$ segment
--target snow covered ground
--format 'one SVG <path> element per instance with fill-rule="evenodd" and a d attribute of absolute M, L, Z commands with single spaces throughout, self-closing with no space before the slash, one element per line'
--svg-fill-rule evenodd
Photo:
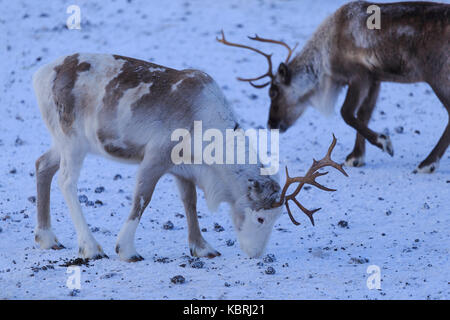
<path fill-rule="evenodd" d="M 68 288 L 65 261 L 76 257 L 77 252 L 75 231 L 56 181 L 52 185 L 51 211 L 55 233 L 67 249 L 59 251 L 41 251 L 35 243 L 32 235 L 36 220 L 34 162 L 49 147 L 50 137 L 41 118 L 32 90 L 31 76 L 38 67 L 64 54 L 79 52 L 113 53 L 144 59 L 175 68 L 197 68 L 207 72 L 217 81 L 246 127 L 266 126 L 269 101 L 266 90 L 257 90 L 235 80 L 236 76 L 255 76 L 266 68 L 264 59 L 244 51 L 223 46 L 214 40 L 223 28 L 230 40 L 244 41 L 246 36 L 255 33 L 302 46 L 322 20 L 346 1 L 316 0 L 290 1 L 196 1 L 192 0 L 176 1 L 48 1 L 0 0 L 0 261 L 0 298 L 7 299 L 377 299 L 450 299 L 449 233 L 450 211 L 450 150 L 444 155 L 438 171 L 431 175 L 415 175 L 411 172 L 436 144 L 446 125 L 447 113 L 426 84 L 384 84 L 370 127 L 378 131 L 389 128 L 396 155 L 392 158 L 368 145 L 366 168 L 348 168 L 349 179 L 334 171 L 322 179 L 325 185 L 337 187 L 338 191 L 332 194 L 312 189 L 302 192 L 302 199 L 308 207 L 322 206 L 314 228 L 303 214 L 297 213 L 302 225 L 295 228 L 285 212 L 276 225 L 266 252 L 275 255 L 276 261 L 248 258 L 240 251 L 226 205 L 221 206 L 217 213 L 209 213 L 201 193 L 198 207 L 205 238 L 223 254 L 220 258 L 200 260 L 205 264 L 191 262 L 187 241 L 187 229 L 182 206 L 172 177 L 166 176 L 159 183 L 149 208 L 145 212 L 137 233 L 137 250 L 147 260 L 131 264 L 120 261 L 114 251 L 116 236 L 129 211 L 136 167 L 88 156 L 79 183 L 79 193 L 92 201 L 100 200 L 104 205 L 84 206 L 84 212 L 96 238 L 110 257 L 81 266 L 81 290 L 75 291 Z M 355 132 L 337 115 L 326 119 L 311 109 L 280 139 L 281 168 L 288 164 L 291 172 L 304 173 L 314 158 L 324 155 L 333 131 L 339 140 L 333 157 L 342 162 L 354 144 Z M 66 9 L 71 3 L 81 6 L 81 30 L 68 30 L 65 26 L 67 16 Z M 381 268 L 381 290 L 369 290 L 366 284 L 370 264 Z M 265 50 L 274 52 L 276 64 L 286 56 L 283 48 L 261 45 Z M 187 281 L 183 284 L 172 284 L 170 279 L 181 274 Z M 162 225 L 169 220 L 174 223 L 174 230 L 165 230 Z M 224 227 L 222 233 L 214 230 L 215 222 Z M 275 268 L 275 274 L 265 274 L 268 267 Z M 101 185 L 106 189 L 101 194 L 94 191 Z M 394 131 L 399 125 L 404 128 L 403 134 Z"/>

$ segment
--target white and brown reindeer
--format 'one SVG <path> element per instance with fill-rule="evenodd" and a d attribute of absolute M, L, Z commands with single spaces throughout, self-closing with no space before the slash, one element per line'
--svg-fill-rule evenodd
<path fill-rule="evenodd" d="M 357 131 L 356 142 L 353 150 L 346 158 L 345 165 L 350 166 L 364 166 L 365 140 L 393 156 L 394 151 L 388 134 L 375 132 L 367 126 L 379 95 L 380 83 L 384 81 L 405 83 L 424 82 L 429 84 L 450 115 L 450 5 L 440 3 L 418 2 L 376 3 L 359 1 L 348 3 L 340 8 L 321 24 L 299 54 L 290 60 L 293 50 L 284 42 L 261 38 L 256 36 L 249 39 L 283 45 L 290 51 L 285 62 L 279 65 L 277 72 L 273 74 L 271 56 L 252 47 L 228 42 L 222 32 L 222 38 L 217 40 L 227 45 L 249 49 L 265 56 L 269 64 L 269 71 L 260 77 L 249 79 L 237 78 L 242 81 L 246 81 L 256 88 L 262 88 L 270 84 L 269 95 L 271 102 L 268 123 L 269 127 L 286 131 L 302 115 L 307 106 L 311 105 L 324 113 L 332 111 L 341 88 L 348 86 L 346 97 L 341 109 L 341 114 L 345 122 Z M 450 120 L 443 134 L 436 146 L 414 172 L 432 173 L 437 169 L 440 160 L 450 143 Z M 368 28 L 369 6 L 377 5 L 380 11 L 380 29 Z M 259 85 L 253 82 L 267 77 L 271 79 L 267 82 Z"/>
<path fill-rule="evenodd" d="M 59 169 L 58 183 L 69 209 L 77 234 L 80 258 L 97 259 L 107 256 L 90 232 L 77 196 L 77 181 L 85 156 L 90 153 L 116 160 L 139 165 L 131 211 L 118 236 L 115 249 L 121 259 L 129 262 L 142 260 L 134 245 L 135 232 L 143 212 L 149 203 L 158 180 L 166 173 L 174 175 L 186 211 L 189 247 L 192 255 L 200 257 L 214 257 L 220 254 L 207 243 L 201 233 L 197 219 L 196 200 L 196 185 L 203 190 L 209 209 L 214 210 L 222 202 L 230 203 L 232 220 L 236 229 L 241 248 L 251 257 L 257 257 L 263 252 L 276 219 L 280 216 L 282 204 L 286 205 L 292 221 L 296 223 L 288 206 L 288 201 L 292 200 L 312 219 L 312 215 L 316 210 L 309 211 L 301 205 L 295 197 L 305 183 L 330 191 L 314 180 L 324 174 L 316 171 L 322 167 L 331 166 L 345 174 L 344 169 L 330 158 L 336 139 L 332 143 L 326 156 L 321 161 L 315 161 L 305 177 L 289 178 L 282 191 L 275 177 L 260 174 L 261 164 L 227 165 L 211 164 L 174 164 L 171 158 L 173 148 L 177 142 L 170 138 L 174 130 L 183 128 L 192 133 L 194 121 L 201 121 L 204 128 L 214 128 L 223 132 L 228 128 L 237 129 L 236 118 L 217 84 L 205 73 L 195 70 L 176 70 L 132 58 L 106 54 L 74 54 L 59 59 L 39 69 L 33 77 L 33 84 L 42 116 L 52 136 L 52 147 L 36 161 L 37 197 L 37 226 L 35 232 L 35 239 L 43 249 L 63 249 L 51 228 L 49 206 L 51 180 Z M 286 195 L 288 186 L 298 182 L 297 188 L 292 195 Z"/>

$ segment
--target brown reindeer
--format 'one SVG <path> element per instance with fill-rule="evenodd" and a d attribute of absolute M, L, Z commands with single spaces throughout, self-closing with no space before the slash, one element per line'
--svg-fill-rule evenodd
<path fill-rule="evenodd" d="M 376 103 L 382 81 L 406 83 L 423 82 L 428 83 L 449 113 L 450 119 L 450 5 L 441 3 L 421 2 L 374 3 L 358 1 L 344 5 L 322 23 L 300 53 L 290 60 L 292 50 L 283 42 L 261 38 L 257 36 L 249 39 L 280 44 L 289 49 L 289 55 L 285 62 L 279 65 L 277 73 L 273 75 L 271 56 L 251 47 L 228 42 L 223 35 L 218 41 L 228 45 L 249 49 L 264 55 L 269 63 L 269 71 L 262 76 L 251 79 L 238 79 L 249 83 L 258 89 L 270 85 L 269 94 L 271 102 L 268 124 L 269 128 L 279 128 L 282 132 L 288 129 L 302 114 L 307 106 L 311 105 L 325 112 L 333 110 L 340 89 L 344 86 L 348 86 L 347 94 L 341 109 L 341 114 L 345 122 L 357 131 L 356 142 L 353 150 L 346 158 L 345 164 L 349 166 L 364 166 L 365 140 L 393 156 L 394 152 L 389 135 L 375 132 L 367 126 Z M 433 173 L 437 168 L 440 160 L 450 143 L 450 120 L 438 143 L 425 160 L 421 162 L 415 172 Z M 380 7 L 381 19 L 380 29 L 368 29 L 367 22 L 369 17 L 368 8 L 374 5 Z M 269 76 L 270 82 L 259 85 L 253 82 Z"/>

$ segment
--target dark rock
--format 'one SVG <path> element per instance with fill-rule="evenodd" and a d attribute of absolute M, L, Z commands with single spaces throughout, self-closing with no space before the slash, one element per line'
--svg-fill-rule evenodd
<path fill-rule="evenodd" d="M 97 187 L 95 190 L 95 193 L 101 193 L 105 191 L 105 188 L 103 186 L 99 186 L 101 187 Z"/>
<path fill-rule="evenodd" d="M 155 263 L 156 262 L 165 264 L 171 262 L 171 260 L 167 257 L 157 257 L 159 258 L 154 258 Z"/>
<path fill-rule="evenodd" d="M 113 277 L 117 275 L 118 274 L 113 272 L 111 273 L 107 273 L 101 276 L 100 279 L 108 279 Z"/>
<path fill-rule="evenodd" d="M 353 257 L 351 258 L 349 263 L 354 264 L 364 264 L 369 262 L 369 259 L 360 257 L 357 258 Z"/>
<path fill-rule="evenodd" d="M 396 133 L 400 134 L 404 132 L 404 130 L 403 126 L 396 126 L 398 127 L 394 127 L 396 128 L 394 129 Z"/>
<path fill-rule="evenodd" d="M 348 222 L 344 220 L 342 220 L 338 222 L 338 225 L 339 227 L 348 229 L 349 228 L 348 226 Z"/>
<path fill-rule="evenodd" d="M 263 259 L 264 262 L 267 263 L 272 263 L 276 261 L 276 258 L 274 254 L 267 254 Z"/>
<path fill-rule="evenodd" d="M 17 137 L 15 141 L 15 145 L 16 147 L 18 146 L 22 146 L 24 143 L 24 141 L 19 137 Z"/>
<path fill-rule="evenodd" d="M 77 289 L 73 289 L 73 290 L 69 292 L 69 296 L 77 296 L 80 292 L 81 291 Z"/>
<path fill-rule="evenodd" d="M 185 278 L 183 276 L 179 275 L 175 276 L 171 278 L 171 282 L 175 284 L 181 284 L 185 283 Z"/>
<path fill-rule="evenodd" d="M 214 230 L 217 232 L 221 232 L 225 230 L 222 226 L 217 223 L 214 223 Z"/>
<path fill-rule="evenodd" d="M 164 222 L 163 229 L 168 230 L 172 230 L 174 227 L 174 225 L 170 220 L 168 221 L 165 223 Z"/>
<path fill-rule="evenodd" d="M 89 207 L 89 206 L 93 206 L 96 204 L 92 201 L 88 201 L 84 204 Z"/>
<path fill-rule="evenodd" d="M 204 266 L 204 262 L 199 260 L 195 261 L 194 261 L 190 263 L 190 267 L 196 269 L 202 269 Z"/>
<path fill-rule="evenodd" d="M 269 266 L 265 271 L 265 274 L 271 275 L 275 274 L 275 270 L 274 268 Z"/>
<path fill-rule="evenodd" d="M 230 247 L 234 245 L 235 242 L 233 240 L 229 239 L 226 241 L 226 245 Z"/>

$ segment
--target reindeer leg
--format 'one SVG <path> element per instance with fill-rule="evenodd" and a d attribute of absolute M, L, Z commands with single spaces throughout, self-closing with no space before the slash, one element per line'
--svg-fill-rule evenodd
<path fill-rule="evenodd" d="M 115 251 L 119 255 L 120 259 L 129 262 L 136 262 L 145 259 L 137 253 L 134 242 L 136 230 L 142 215 L 145 209 L 148 205 L 151 199 L 155 187 L 159 179 L 168 170 L 167 165 L 163 165 L 157 158 L 159 154 L 154 157 L 146 155 L 140 165 L 137 176 L 133 200 L 132 208 L 127 220 L 122 227 L 118 236 Z"/>
<path fill-rule="evenodd" d="M 394 153 L 391 141 L 387 134 L 380 134 L 375 132 L 368 128 L 364 121 L 355 117 L 355 112 L 361 104 L 363 99 L 365 99 L 369 93 L 373 81 L 368 78 L 362 78 L 350 83 L 344 103 L 341 109 L 341 114 L 345 122 L 356 130 L 357 132 L 371 143 L 389 154 L 389 155 L 393 156 Z"/>
<path fill-rule="evenodd" d="M 222 255 L 212 247 L 203 237 L 199 227 L 196 206 L 197 198 L 195 185 L 192 182 L 180 177 L 176 177 L 176 181 L 185 210 L 188 226 L 188 237 L 190 252 L 192 256 L 213 258 Z"/>
<path fill-rule="evenodd" d="M 72 149 L 72 150 L 61 152 L 60 172 L 58 178 L 58 183 L 67 204 L 69 208 L 70 214 L 76 230 L 78 240 L 79 256 L 86 259 L 98 259 L 106 257 L 100 245 L 96 241 L 93 236 L 84 217 L 77 195 L 77 183 L 81 169 L 82 164 L 86 154 L 84 151 Z"/>
<path fill-rule="evenodd" d="M 51 229 L 50 208 L 50 193 L 52 178 L 59 168 L 60 156 L 56 149 L 50 149 L 36 160 L 36 175 L 37 197 L 37 225 L 35 231 L 35 241 L 39 244 L 42 249 L 53 249 L 57 250 L 65 247 L 60 244 Z"/>
<path fill-rule="evenodd" d="M 440 84 L 439 86 L 432 86 L 434 91 L 448 112 L 449 118 L 446 128 L 440 139 L 435 147 L 424 161 L 421 162 L 416 170 L 414 170 L 414 173 L 420 172 L 421 173 L 431 173 L 435 172 L 439 165 L 439 161 L 444 154 L 450 143 L 450 93 L 448 90 L 448 85 L 444 84 L 445 85 Z"/>
<path fill-rule="evenodd" d="M 368 94 L 359 108 L 357 112 L 357 118 L 363 122 L 367 126 L 370 120 L 371 116 L 376 104 L 380 89 L 380 82 L 374 81 L 370 87 Z M 353 151 L 346 157 L 345 165 L 351 167 L 359 167 L 364 165 L 365 147 L 365 138 L 358 132 L 357 132 L 355 144 Z"/>

